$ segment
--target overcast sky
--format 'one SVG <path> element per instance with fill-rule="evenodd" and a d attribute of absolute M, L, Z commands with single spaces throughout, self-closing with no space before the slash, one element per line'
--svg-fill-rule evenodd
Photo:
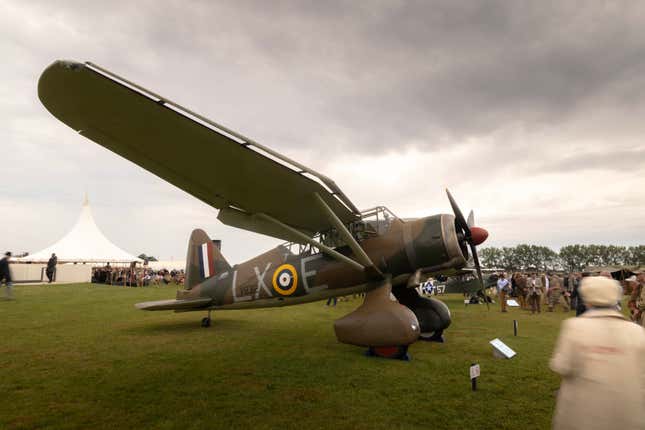
<path fill-rule="evenodd" d="M 256 1 L 146 1 L 108 2 L 0 1 L 0 158 L 3 183 L 0 187 L 0 248 L 35 252 L 57 241 L 77 220 L 84 192 L 88 192 L 97 225 L 115 244 L 134 254 L 143 252 L 165 259 L 183 259 L 191 228 L 202 227 L 214 238 L 222 238 L 224 254 L 235 263 L 259 253 L 280 242 L 225 226 L 216 220 L 217 211 L 133 164 L 86 139 L 52 117 L 39 102 L 35 88 L 41 71 L 57 58 L 93 62 L 250 137 L 333 178 L 359 209 L 384 204 L 401 217 L 451 212 L 444 190 L 448 186 L 464 211 L 475 209 L 477 224 L 490 230 L 487 245 L 508 246 L 525 242 L 557 247 L 571 243 L 644 244 L 645 236 L 645 3 L 641 2 L 489 1 Z"/>

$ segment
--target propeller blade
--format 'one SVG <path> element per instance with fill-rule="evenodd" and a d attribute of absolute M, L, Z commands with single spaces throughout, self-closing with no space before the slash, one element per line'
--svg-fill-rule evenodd
<path fill-rule="evenodd" d="M 447 188 L 446 192 L 455 217 L 457 226 L 464 231 L 466 240 L 472 236 L 468 224 L 456 202 L 451 194 Z"/>
<path fill-rule="evenodd" d="M 475 245 L 469 241 L 469 244 L 477 273 L 479 281 L 480 281 L 481 291 L 488 309 L 490 309 L 486 294 L 485 293 L 485 288 L 479 260 Z"/>
<path fill-rule="evenodd" d="M 457 228 L 463 231 L 463 239 L 469 245 L 479 280 L 482 294 L 489 310 L 490 308 L 485 291 L 485 287 L 481 270 L 481 267 L 476 249 L 476 245 L 483 242 L 486 238 L 488 234 L 485 230 L 479 229 L 477 236 L 474 241 L 471 227 L 476 230 L 479 228 L 474 227 L 474 211 L 470 212 L 467 222 L 451 193 L 446 188 L 446 191 L 450 204 L 455 215 L 455 220 Z M 458 238 L 460 234 L 458 231 Z"/>
<path fill-rule="evenodd" d="M 475 226 L 474 213 L 474 212 L 475 211 L 471 210 L 468 216 L 467 221 L 467 225 L 471 228 Z"/>

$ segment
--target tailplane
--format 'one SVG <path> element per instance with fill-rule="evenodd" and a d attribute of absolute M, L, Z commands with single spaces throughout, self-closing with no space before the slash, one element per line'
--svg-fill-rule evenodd
<path fill-rule="evenodd" d="M 190 236 L 186 260 L 185 281 L 184 286 L 188 291 L 205 280 L 217 274 L 230 270 L 231 267 L 221 253 L 219 249 L 203 230 L 199 229 L 195 229 Z"/>

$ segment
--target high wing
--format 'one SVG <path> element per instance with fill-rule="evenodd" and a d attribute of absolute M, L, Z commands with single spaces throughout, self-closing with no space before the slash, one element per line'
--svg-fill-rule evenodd
<path fill-rule="evenodd" d="M 48 67 L 39 78 L 38 94 L 42 103 L 54 116 L 84 136 L 140 166 L 214 207 L 220 210 L 219 219 L 226 224 L 287 240 L 302 241 L 301 232 L 310 237 L 315 233 L 331 229 L 334 225 L 327 214 L 320 210 L 319 197 L 343 223 L 347 224 L 359 218 L 359 212 L 332 180 L 249 139 L 93 64 L 64 61 L 57 61 Z M 274 219 L 293 229 L 277 227 Z"/>

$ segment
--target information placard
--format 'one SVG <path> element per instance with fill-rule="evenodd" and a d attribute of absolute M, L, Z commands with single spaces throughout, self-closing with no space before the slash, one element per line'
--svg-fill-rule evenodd
<path fill-rule="evenodd" d="M 516 352 L 509 347 L 498 338 L 497 338 L 489 342 L 493 347 L 495 352 L 501 357 L 509 359 L 516 355 Z"/>
<path fill-rule="evenodd" d="M 476 378 L 480 376 L 480 368 L 479 364 L 475 364 L 471 366 L 470 367 L 470 379 L 472 379 Z"/>

